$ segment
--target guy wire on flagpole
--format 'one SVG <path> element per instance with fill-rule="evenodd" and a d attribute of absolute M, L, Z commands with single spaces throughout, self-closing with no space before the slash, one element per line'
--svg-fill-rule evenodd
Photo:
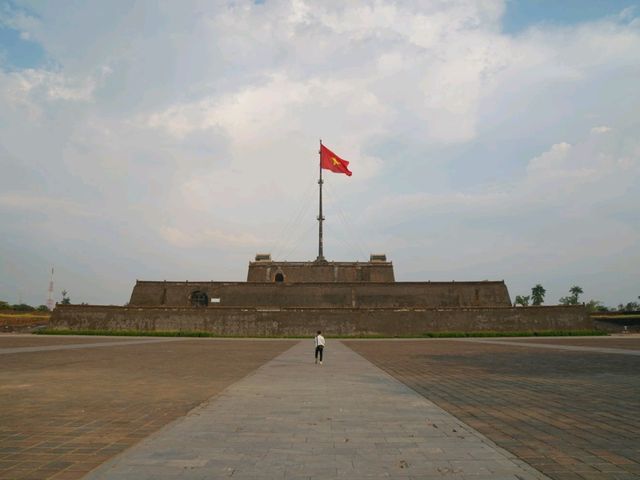
<path fill-rule="evenodd" d="M 319 214 L 317 218 L 319 222 L 319 237 L 318 256 L 315 262 L 324 262 L 325 260 L 323 253 L 323 222 L 324 220 L 322 208 L 322 187 L 323 183 L 322 174 L 322 141 L 320 138 L 319 163 L 319 178 L 318 182 L 319 186 Z"/>

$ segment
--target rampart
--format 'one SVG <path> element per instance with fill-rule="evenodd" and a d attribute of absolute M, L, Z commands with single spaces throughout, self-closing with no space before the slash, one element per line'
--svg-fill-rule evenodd
<path fill-rule="evenodd" d="M 366 308 L 437 307 L 500 306 L 507 307 L 511 305 L 508 291 L 504 281 L 452 282 L 414 282 L 366 283 L 362 282 L 318 283 L 204 282 L 183 282 L 137 281 L 129 302 L 131 306 L 189 306 L 193 304 L 194 293 L 205 294 L 208 308 L 231 307 L 272 307 Z"/>
<path fill-rule="evenodd" d="M 333 283 L 346 282 L 391 282 L 395 281 L 392 263 L 386 261 L 352 262 L 277 262 L 261 260 L 249 263 L 247 282 L 280 282 L 289 283 L 312 282 L 329 282 Z"/>
<path fill-rule="evenodd" d="M 319 328 L 328 335 L 355 336 L 362 335 L 405 336 L 420 335 L 430 332 L 478 332 L 489 331 L 504 332 L 511 331 L 580 330 L 593 329 L 593 323 L 583 306 L 506 307 L 434 308 L 429 309 L 411 308 L 396 309 L 392 308 L 359 309 L 349 308 L 274 308 L 227 307 L 211 308 L 185 307 L 125 307 L 66 305 L 58 305 L 52 315 L 50 327 L 56 329 L 87 330 L 188 331 L 202 331 L 224 336 L 311 336 Z"/>
<path fill-rule="evenodd" d="M 640 318 L 635 318 L 631 315 L 592 315 L 593 322 L 597 329 L 611 333 L 640 333 Z"/>

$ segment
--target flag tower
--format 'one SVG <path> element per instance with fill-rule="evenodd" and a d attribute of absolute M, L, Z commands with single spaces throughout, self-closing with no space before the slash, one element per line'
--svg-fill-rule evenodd
<path fill-rule="evenodd" d="M 343 173 L 351 177 L 352 173 L 348 168 L 349 162 L 341 158 L 322 144 L 322 140 L 320 138 L 319 165 L 319 173 L 320 173 L 318 182 L 319 186 L 319 213 L 317 219 L 319 222 L 319 237 L 318 256 L 315 262 L 326 262 L 323 253 L 323 223 L 324 219 L 322 207 L 322 187 L 323 183 L 322 174 L 322 170 L 325 169 L 329 170 L 335 173 Z"/>

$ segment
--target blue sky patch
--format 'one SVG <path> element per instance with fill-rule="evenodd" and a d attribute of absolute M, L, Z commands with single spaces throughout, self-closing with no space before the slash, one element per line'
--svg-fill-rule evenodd
<path fill-rule="evenodd" d="M 36 68 L 44 63 L 45 53 L 41 46 L 34 42 L 21 38 L 20 32 L 6 27 L 0 26 L 0 65 L 10 68 L 15 68 L 19 69 L 28 68 Z"/>
<path fill-rule="evenodd" d="M 596 20 L 606 16 L 615 15 L 629 7 L 634 7 L 640 11 L 640 1 L 635 0 L 513 0 L 508 0 L 507 7 L 503 20 L 503 32 L 508 33 L 518 33 L 537 24 L 568 25 Z"/>

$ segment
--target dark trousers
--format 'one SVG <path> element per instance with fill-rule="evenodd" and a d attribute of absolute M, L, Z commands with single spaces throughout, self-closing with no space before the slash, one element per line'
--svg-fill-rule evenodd
<path fill-rule="evenodd" d="M 316 347 L 315 352 L 315 357 L 317 361 L 318 357 L 321 362 L 323 361 L 323 352 L 324 346 L 320 345 Z"/>

